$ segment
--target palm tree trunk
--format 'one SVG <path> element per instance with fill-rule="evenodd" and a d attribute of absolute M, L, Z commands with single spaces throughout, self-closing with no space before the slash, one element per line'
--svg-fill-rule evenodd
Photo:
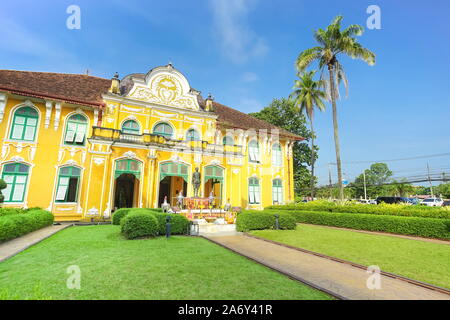
<path fill-rule="evenodd" d="M 340 147 L 338 129 L 337 109 L 336 104 L 336 91 L 334 79 L 335 79 L 333 65 L 328 65 L 329 74 L 330 80 L 330 85 L 332 105 L 333 117 L 334 136 L 335 144 L 336 157 L 338 176 L 339 196 L 341 201 L 345 200 L 344 199 L 344 193 L 342 181 L 342 170 L 340 154 Z"/>
<path fill-rule="evenodd" d="M 314 164 L 315 160 L 314 151 L 314 132 L 313 121 L 311 117 L 310 119 L 311 137 L 311 177 L 310 181 L 311 195 L 312 200 L 314 200 Z"/>

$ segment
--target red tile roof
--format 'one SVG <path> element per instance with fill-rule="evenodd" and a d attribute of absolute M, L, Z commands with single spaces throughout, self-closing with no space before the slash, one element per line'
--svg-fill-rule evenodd
<path fill-rule="evenodd" d="M 42 72 L 16 71 L 12 70 L 0 70 L 0 90 L 10 92 L 16 94 L 46 99 L 53 99 L 75 104 L 94 106 L 102 106 L 104 103 L 102 98 L 102 94 L 107 92 L 111 85 L 111 80 L 86 75 L 74 74 L 66 74 Z"/>
<path fill-rule="evenodd" d="M 0 91 L 4 91 L 20 95 L 45 99 L 57 100 L 73 104 L 86 105 L 94 107 L 100 107 L 104 105 L 102 94 L 107 93 L 111 85 L 111 80 L 87 75 L 40 72 L 5 70 L 0 70 Z M 279 129 L 280 135 L 297 140 L 304 140 L 301 137 L 269 123 L 239 111 L 216 102 L 214 102 L 214 111 L 218 116 L 219 126 L 224 128 L 249 129 L 267 129 L 269 135 L 271 129 Z M 199 105 L 204 108 L 205 101 L 199 96 Z"/>

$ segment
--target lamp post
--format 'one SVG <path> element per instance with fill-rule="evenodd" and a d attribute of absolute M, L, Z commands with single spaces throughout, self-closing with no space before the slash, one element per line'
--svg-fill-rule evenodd
<path fill-rule="evenodd" d="M 171 223 L 170 223 L 172 218 L 171 215 L 167 215 L 166 218 L 166 238 L 169 238 L 171 234 Z"/>
<path fill-rule="evenodd" d="M 279 230 L 279 215 L 277 214 L 274 215 L 275 219 L 275 230 Z"/>

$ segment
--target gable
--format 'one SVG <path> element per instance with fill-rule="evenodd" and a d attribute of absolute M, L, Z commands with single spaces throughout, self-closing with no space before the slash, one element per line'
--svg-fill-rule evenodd
<path fill-rule="evenodd" d="M 197 94 L 191 90 L 191 88 L 186 78 L 178 71 L 170 65 L 162 67 L 159 67 L 152 70 L 143 78 L 131 78 L 134 84 L 127 96 L 129 98 L 156 104 L 190 110 L 199 111 L 200 109 L 197 98 Z"/>

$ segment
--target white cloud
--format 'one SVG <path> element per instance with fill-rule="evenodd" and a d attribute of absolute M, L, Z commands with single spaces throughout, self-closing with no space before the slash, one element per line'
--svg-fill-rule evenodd
<path fill-rule="evenodd" d="M 248 83 L 254 82 L 259 80 L 259 76 L 255 73 L 251 72 L 244 72 L 241 78 L 243 82 Z"/>
<path fill-rule="evenodd" d="M 250 4 L 254 2 L 253 0 L 210 0 L 216 31 L 218 35 L 218 41 L 222 47 L 226 56 L 236 63 L 244 63 L 253 58 L 264 56 L 269 49 L 264 39 L 256 34 L 248 25 L 246 20 Z"/>

